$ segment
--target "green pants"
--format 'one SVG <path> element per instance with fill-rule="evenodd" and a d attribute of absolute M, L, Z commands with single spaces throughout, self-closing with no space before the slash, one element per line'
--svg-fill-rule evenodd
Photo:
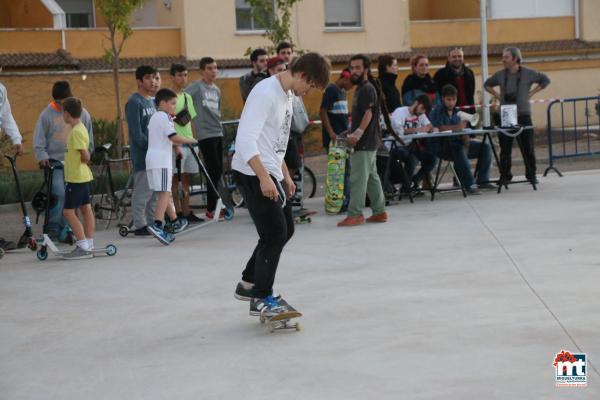
<path fill-rule="evenodd" d="M 351 167 L 349 183 L 350 185 L 350 200 L 348 208 L 348 216 L 357 216 L 362 214 L 362 211 L 365 206 L 365 199 L 367 194 L 369 196 L 370 204 L 373 211 L 373 216 L 385 212 L 385 200 L 376 165 L 376 151 L 354 151 L 351 156 Z"/>

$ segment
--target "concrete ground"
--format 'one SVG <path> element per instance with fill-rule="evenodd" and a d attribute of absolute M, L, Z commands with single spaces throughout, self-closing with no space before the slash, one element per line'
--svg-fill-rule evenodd
<path fill-rule="evenodd" d="M 341 218 L 322 215 L 322 199 L 309 200 L 309 207 L 319 211 L 311 224 L 299 225 L 281 260 L 275 288 L 303 313 L 302 331 L 269 333 L 256 317 L 248 317 L 248 304 L 234 300 L 232 293 L 243 266 L 256 243 L 256 234 L 246 211 L 240 210 L 233 221 L 216 224 L 177 239 L 173 245 L 166 248 L 153 239 L 120 238 L 114 230 L 99 233 L 96 244 L 115 243 L 120 249 L 116 256 L 68 262 L 51 257 L 43 263 L 25 249 L 0 259 L 0 399 L 265 399 L 598 399 L 600 395 L 600 329 L 598 283 L 600 279 L 600 257 L 598 253 L 600 171 L 583 171 L 543 178 L 537 192 L 526 185 L 515 185 L 498 196 L 494 191 L 464 199 L 457 193 L 441 194 L 434 203 L 424 198 L 388 207 L 389 223 L 341 229 L 334 226 Z M 561 349 L 588 353 L 588 388 L 555 388 L 553 359 Z"/>

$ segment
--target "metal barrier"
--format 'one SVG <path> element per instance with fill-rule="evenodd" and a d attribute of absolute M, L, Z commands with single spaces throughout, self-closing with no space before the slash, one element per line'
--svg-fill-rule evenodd
<path fill-rule="evenodd" d="M 600 113 L 600 96 L 595 96 L 591 97 L 584 97 L 554 100 L 548 105 L 547 112 L 547 124 L 548 158 L 549 165 L 544 172 L 545 177 L 551 169 L 562 177 L 561 173 L 555 166 L 554 161 L 561 159 L 595 155 L 600 154 L 600 141 L 595 149 L 592 142 L 592 134 L 600 134 L 600 126 L 598 123 L 598 117 Z M 556 107 L 560 107 L 558 111 L 560 115 L 560 120 L 558 124 L 553 124 L 553 112 Z M 554 137 L 559 135 L 560 140 L 555 143 Z M 581 125 L 582 120 L 585 120 L 585 125 Z M 583 110 L 577 110 L 583 105 Z"/>

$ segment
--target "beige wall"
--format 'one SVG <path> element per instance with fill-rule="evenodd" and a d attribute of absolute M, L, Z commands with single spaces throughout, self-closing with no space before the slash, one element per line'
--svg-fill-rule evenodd
<path fill-rule="evenodd" d="M 53 17 L 40 0 L 0 0 L 0 28 L 40 28 L 42 27 L 53 28 Z"/>
<path fill-rule="evenodd" d="M 410 0 L 410 20 L 428 20 L 451 19 L 458 19 L 479 18 L 480 8 L 480 4 L 479 0 L 455 0 L 451 1 L 445 0 Z"/>
<path fill-rule="evenodd" d="M 600 41 L 600 25 L 599 21 L 600 17 L 600 1 L 596 0 L 580 0 L 580 21 L 581 25 L 580 27 L 581 39 L 588 41 Z"/>
<path fill-rule="evenodd" d="M 363 0 L 364 31 L 354 32 L 326 32 L 324 26 L 324 2 L 312 0 L 296 4 L 291 28 L 295 42 L 303 49 L 313 50 L 332 55 L 337 54 L 350 54 L 358 52 L 373 52 L 407 50 L 409 46 L 408 0 L 380 0 L 375 1 Z M 184 23 L 185 29 L 184 46 L 188 58 L 197 58 L 208 55 L 218 58 L 242 58 L 248 47 L 264 46 L 270 44 L 259 34 L 241 34 L 235 32 L 235 1 L 207 0 L 202 1 L 184 0 Z M 211 20 L 220 22 L 215 24 L 205 24 L 201 23 L 207 10 L 211 10 Z"/>
<path fill-rule="evenodd" d="M 127 40 L 123 49 L 122 57 L 145 57 L 178 56 L 182 55 L 180 32 L 178 28 L 169 29 L 165 28 L 158 29 L 135 29 L 133 35 Z M 0 31 L 0 53 L 29 53 L 33 52 L 46 53 L 54 52 L 62 47 L 61 30 L 56 30 L 13 30 L 9 31 Z M 110 48 L 110 42 L 107 38 L 108 31 L 96 29 L 91 30 L 65 29 L 65 36 L 66 49 L 76 58 L 99 58 L 104 56 L 106 49 Z"/>
<path fill-rule="evenodd" d="M 488 43 L 511 43 L 575 39 L 575 29 L 573 17 L 556 17 L 552 18 L 514 19 L 488 20 Z M 480 41 L 480 25 L 478 20 L 472 21 L 425 21 L 411 22 L 411 47 L 425 47 L 459 45 L 478 45 Z M 596 3 L 600 10 L 600 2 Z M 595 28 L 600 32 L 600 28 Z"/>

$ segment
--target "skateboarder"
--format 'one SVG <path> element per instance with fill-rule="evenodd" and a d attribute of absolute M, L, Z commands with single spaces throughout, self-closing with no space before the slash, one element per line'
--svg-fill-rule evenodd
<path fill-rule="evenodd" d="M 242 281 L 236 286 L 235 297 L 241 300 L 250 300 L 250 315 L 274 316 L 286 310 L 282 299 L 273 296 L 273 286 L 281 252 L 294 232 L 291 204 L 286 200 L 295 193 L 295 186 L 285 163 L 284 158 L 290 132 L 293 96 L 304 96 L 315 87 L 324 87 L 328 84 L 330 67 L 327 60 L 317 53 L 307 53 L 296 60 L 286 71 L 259 82 L 250 93 L 242 113 L 237 133 L 236 148 L 232 163 L 236 181 L 242 189 L 249 213 L 256 227 L 259 237 L 259 241 L 242 274 Z"/>

